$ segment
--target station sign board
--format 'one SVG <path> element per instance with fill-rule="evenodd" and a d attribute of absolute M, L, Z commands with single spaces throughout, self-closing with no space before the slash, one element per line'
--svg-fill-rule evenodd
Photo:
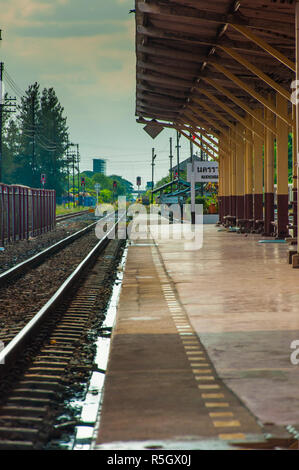
<path fill-rule="evenodd" d="M 206 161 L 195 161 L 194 164 L 194 168 L 195 182 L 208 183 L 208 182 L 217 183 L 219 178 L 218 173 L 218 162 Z M 187 181 L 189 182 L 191 181 L 192 165 L 191 163 L 187 165 Z"/>
<path fill-rule="evenodd" d="M 179 197 L 177 196 L 173 196 L 161 195 L 161 203 L 166 204 L 178 204 L 179 202 Z"/>

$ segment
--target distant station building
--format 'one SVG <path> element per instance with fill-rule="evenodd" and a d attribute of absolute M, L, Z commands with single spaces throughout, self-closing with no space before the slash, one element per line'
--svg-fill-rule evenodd
<path fill-rule="evenodd" d="M 93 161 L 93 172 L 96 173 L 100 173 L 104 175 L 106 175 L 106 160 L 97 158 L 94 158 Z"/>
<path fill-rule="evenodd" d="M 183 161 L 179 163 L 179 168 L 180 172 L 186 171 L 187 169 L 187 165 L 192 162 L 191 157 L 189 157 Z M 194 161 L 201 161 L 201 158 L 196 155 L 193 156 Z M 174 165 L 172 169 L 174 174 L 177 172 L 178 165 Z"/>

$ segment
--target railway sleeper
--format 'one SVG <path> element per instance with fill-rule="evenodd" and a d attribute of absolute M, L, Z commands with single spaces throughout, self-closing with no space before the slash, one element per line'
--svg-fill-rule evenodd
<path fill-rule="evenodd" d="M 43 406 L 41 407 L 24 406 L 10 405 L 6 405 L 0 408 L 0 420 L 2 416 L 10 415 L 14 415 L 18 417 L 20 416 L 39 417 L 43 418 L 46 414 L 48 408 Z"/>
<path fill-rule="evenodd" d="M 54 331 L 53 336 L 53 337 L 57 337 L 58 336 L 64 338 L 64 337 L 67 338 L 71 337 L 72 338 L 78 338 L 80 337 L 82 333 L 82 329 L 73 331 L 73 333 L 71 330 L 67 330 L 68 332 L 63 331 L 63 328 L 61 332 L 59 327 Z"/>
<path fill-rule="evenodd" d="M 51 375 L 36 373 L 33 374 L 27 373 L 24 376 L 24 378 L 28 380 L 43 381 L 41 382 L 48 381 L 52 381 L 53 383 L 58 382 L 61 380 L 61 376 L 54 375 L 56 374 Z"/>
<path fill-rule="evenodd" d="M 33 380 L 23 380 L 18 384 L 22 387 L 33 390 L 35 389 L 42 390 L 48 390 L 59 391 L 62 387 L 62 385 L 58 382 L 43 381 Z"/>
<path fill-rule="evenodd" d="M 76 343 L 80 339 L 81 335 L 74 337 L 75 336 L 67 337 L 63 335 L 55 335 L 54 337 L 53 335 L 53 340 L 55 340 L 56 344 L 60 346 L 60 345 L 72 343 Z"/>
<path fill-rule="evenodd" d="M 60 362 L 62 361 L 56 362 L 51 360 L 53 358 L 49 358 L 50 360 L 38 360 L 34 361 L 33 365 L 36 366 L 41 366 L 45 367 L 58 366 L 56 365 L 63 366 L 67 367 L 69 363 L 67 362 Z"/>
<path fill-rule="evenodd" d="M 36 358 L 35 364 L 38 363 L 45 363 L 45 362 L 54 364 L 59 365 L 64 365 L 69 363 L 67 362 L 61 362 L 64 360 L 70 360 L 72 356 L 72 354 L 68 354 L 67 356 L 57 355 L 57 356 L 49 354 L 47 355 L 41 355 Z"/>
<path fill-rule="evenodd" d="M 22 396 L 12 396 L 14 395 L 10 396 L 7 402 L 8 406 L 11 404 L 21 405 L 24 406 L 39 407 L 43 405 L 48 407 L 51 403 L 51 399 L 47 398 L 37 398 Z"/>
<path fill-rule="evenodd" d="M 64 374 L 62 373 L 66 370 L 65 369 L 63 366 L 62 368 L 56 367 L 31 367 L 28 370 L 29 373 L 33 373 L 33 372 L 41 374 L 42 373 L 44 373 L 48 375 L 49 376 L 54 375 L 52 376 L 57 376 L 57 374 Z"/>
<path fill-rule="evenodd" d="M 34 398 L 52 398 L 56 395 L 55 391 L 50 389 L 26 388 L 16 388 L 12 395 L 11 394 L 12 397 L 17 396 L 21 396 L 19 395 L 26 397 L 28 396 Z"/>
<path fill-rule="evenodd" d="M 74 323 L 73 322 L 67 323 L 63 322 L 63 323 L 59 325 L 59 330 L 64 330 L 76 332 L 80 331 L 81 332 L 84 325 L 83 323 L 79 325 L 81 326 L 74 325 Z"/>
<path fill-rule="evenodd" d="M 74 348 L 70 349 L 68 349 L 58 350 L 53 347 L 53 349 L 45 349 L 41 350 L 41 353 L 46 355 L 48 356 L 49 354 L 52 358 L 52 354 L 54 355 L 53 357 L 57 357 L 72 356 Z"/>
<path fill-rule="evenodd" d="M 8 422 L 14 425 L 13 423 L 21 424 L 31 426 L 35 425 L 42 424 L 44 420 L 40 417 L 24 416 L 5 415 L 0 417 L 0 425 L 4 423 L 4 422 Z"/>
<path fill-rule="evenodd" d="M 6 427 L 0 426 L 0 438 L 3 437 L 7 439 L 16 439 L 16 437 L 26 439 L 35 439 L 40 431 L 37 429 L 26 428 L 16 427 Z"/>
<path fill-rule="evenodd" d="M 0 450 L 29 450 L 34 449 L 34 445 L 33 442 L 29 441 L 17 441 L 3 440 L 1 441 L 0 442 Z"/>

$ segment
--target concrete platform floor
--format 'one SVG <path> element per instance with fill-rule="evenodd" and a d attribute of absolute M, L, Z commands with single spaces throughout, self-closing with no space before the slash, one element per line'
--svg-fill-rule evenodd
<path fill-rule="evenodd" d="M 299 417 L 299 366 L 291 363 L 291 341 L 299 339 L 299 271 L 291 268 L 287 261 L 287 244 L 259 243 L 261 237 L 227 232 L 214 226 L 204 225 L 203 247 L 196 251 L 187 251 L 184 240 L 162 240 L 157 237 L 137 240 L 129 247 L 128 256 L 106 378 L 104 396 L 96 448 L 134 448 L 147 448 L 158 443 L 166 448 L 214 448 L 229 448 L 232 442 L 262 441 L 265 434 L 282 437 L 290 436 L 285 427 L 290 426 L 298 429 Z"/>

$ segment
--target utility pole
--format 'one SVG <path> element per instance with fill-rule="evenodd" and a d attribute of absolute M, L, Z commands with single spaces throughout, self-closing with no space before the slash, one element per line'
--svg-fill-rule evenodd
<path fill-rule="evenodd" d="M 3 138 L 2 130 L 3 132 L 3 112 L 8 113 L 15 112 L 16 104 L 16 98 L 5 98 L 4 91 L 3 81 L 4 63 L 0 61 L 0 183 L 3 178 L 3 141 L 2 136 Z M 1 39 L 1 29 L 0 31 L 0 41 Z"/>
<path fill-rule="evenodd" d="M 177 143 L 176 147 L 177 151 L 177 175 L 178 181 L 179 183 L 180 173 L 180 166 L 179 168 L 180 162 L 180 148 L 179 141 L 180 135 L 178 131 L 176 132 L 177 136 Z"/>
<path fill-rule="evenodd" d="M 34 188 L 35 178 L 35 98 L 33 94 L 32 99 L 32 185 Z"/>
<path fill-rule="evenodd" d="M 170 156 L 169 154 L 170 162 L 170 177 L 171 181 L 173 180 L 173 176 L 172 163 L 173 156 L 172 151 L 172 137 L 170 137 Z M 171 184 L 171 193 L 172 191 L 172 182 Z"/>
<path fill-rule="evenodd" d="M 0 101 L 0 183 L 2 180 L 2 137 L 3 117 L 3 102 L 4 98 L 3 87 L 3 62 L 0 62 L 0 90 L 1 94 Z"/>
<path fill-rule="evenodd" d="M 200 146 L 201 144 L 200 153 L 200 160 L 202 161 L 204 160 L 203 147 L 203 138 L 201 132 L 200 134 Z M 201 195 L 203 198 L 204 192 L 203 187 L 203 183 L 200 183 L 201 187 Z"/>
<path fill-rule="evenodd" d="M 69 169 L 69 158 L 68 149 L 67 152 L 67 195 L 68 193 L 67 200 L 67 205 L 69 209 L 70 195 L 70 185 L 69 178 L 70 174 Z"/>
<path fill-rule="evenodd" d="M 73 151 L 72 155 L 72 159 L 73 175 L 73 207 L 75 207 L 75 154 Z"/>
<path fill-rule="evenodd" d="M 179 141 L 180 135 L 178 131 L 176 132 L 177 142 L 176 148 L 177 150 L 177 187 L 178 191 L 180 187 L 179 183 L 180 173 L 180 148 Z M 181 224 L 183 221 L 183 208 L 181 202 L 180 196 L 178 194 L 178 199 L 180 207 L 181 217 Z"/>
<path fill-rule="evenodd" d="M 190 184 L 191 204 L 191 224 L 194 225 L 195 223 L 195 170 L 194 166 L 193 147 L 193 143 L 191 139 L 190 141 L 190 145 L 191 163 L 191 179 Z M 192 140 L 192 135 L 190 132 L 190 136 Z"/>
<path fill-rule="evenodd" d="M 154 148 L 152 148 L 152 164 L 151 162 L 152 168 L 152 191 L 155 189 L 154 188 L 154 169 L 155 163 L 154 163 L 156 156 L 154 152 L 155 152 Z M 153 192 L 152 192 L 151 196 L 151 204 L 153 204 Z"/>
<path fill-rule="evenodd" d="M 76 144 L 77 150 L 77 163 L 78 179 L 78 207 L 79 205 L 80 188 L 80 159 L 79 148 L 79 144 Z"/>

